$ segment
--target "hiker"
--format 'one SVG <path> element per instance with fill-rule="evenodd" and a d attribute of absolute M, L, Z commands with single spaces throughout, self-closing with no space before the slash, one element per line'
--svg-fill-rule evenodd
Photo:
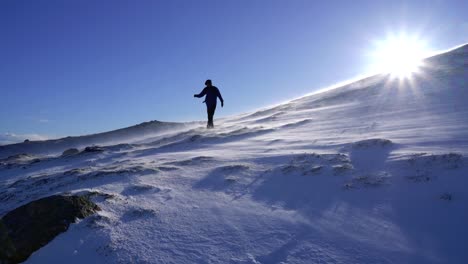
<path fill-rule="evenodd" d="M 207 109 L 208 120 L 207 124 L 207 128 L 214 128 L 213 121 L 213 117 L 216 109 L 217 101 L 218 96 L 221 102 L 221 107 L 225 106 L 224 105 L 224 101 L 217 87 L 213 86 L 211 80 L 206 80 L 205 84 L 206 86 L 202 91 L 202 92 L 198 94 L 194 94 L 194 97 L 198 97 L 198 98 L 202 97 L 206 95 L 204 103 L 206 103 Z"/>

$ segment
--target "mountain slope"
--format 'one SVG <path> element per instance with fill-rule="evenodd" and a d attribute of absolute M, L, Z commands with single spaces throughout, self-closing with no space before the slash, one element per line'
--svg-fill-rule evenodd
<path fill-rule="evenodd" d="M 189 124 L 169 122 L 152 121 L 146 122 L 130 127 L 107 132 L 89 135 L 63 138 L 59 139 L 40 141 L 32 141 L 8 145 L 0 146 L 0 158 L 26 153 L 31 154 L 40 154 L 44 155 L 60 153 L 69 148 L 81 148 L 93 145 L 107 145 L 123 143 L 130 143 L 136 140 L 141 140 L 145 138 L 162 134 L 168 131 L 173 131 L 186 128 L 190 125 Z"/>
<path fill-rule="evenodd" d="M 0 215 L 30 201 L 53 194 L 93 191 L 103 195 L 95 200 L 103 211 L 76 224 L 31 256 L 26 263 L 272 263 L 464 263 L 468 261 L 468 253 L 465 249 L 468 235 L 468 193 L 465 187 L 468 183 L 468 103 L 468 45 L 456 49 L 427 59 L 424 68 L 411 81 L 394 79 L 388 75 L 376 75 L 336 89 L 300 98 L 272 108 L 215 121 L 216 129 L 208 131 L 200 124 L 150 137 L 141 142 L 132 139 L 132 144 L 109 145 L 95 152 L 84 152 L 66 157 L 58 156 L 18 156 L 0 161 Z"/>

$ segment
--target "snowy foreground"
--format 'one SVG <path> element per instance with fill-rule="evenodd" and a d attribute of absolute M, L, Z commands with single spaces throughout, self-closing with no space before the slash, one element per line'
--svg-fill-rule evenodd
<path fill-rule="evenodd" d="M 204 123 L 174 124 L 174 129 L 166 129 L 140 138 L 126 139 L 118 144 L 101 144 L 102 148 L 62 157 L 60 152 L 50 153 L 47 146 L 54 150 L 57 142 L 42 142 L 39 149 L 33 142 L 0 147 L 0 215 L 30 201 L 57 193 L 78 193 L 91 190 L 103 194 L 95 199 L 102 211 L 77 223 L 31 256 L 25 263 L 468 263 L 468 45 L 450 52 L 428 59 L 425 68 L 410 81 L 393 79 L 386 75 L 375 76 L 329 91 L 301 98 L 269 109 L 215 121 L 215 130 L 205 130 Z M 75 145 L 79 145 L 80 138 L 73 138 Z"/>

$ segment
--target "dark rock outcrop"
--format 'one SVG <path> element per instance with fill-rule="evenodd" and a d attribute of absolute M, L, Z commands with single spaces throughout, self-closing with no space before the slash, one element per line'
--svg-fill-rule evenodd
<path fill-rule="evenodd" d="M 15 250 L 15 248 L 12 241 L 11 240 L 8 235 L 7 229 L 3 224 L 1 220 L 0 223 L 0 263 L 9 263 L 7 260 L 12 258 Z"/>
<path fill-rule="evenodd" d="M 62 153 L 63 158 L 64 157 L 75 155 L 79 153 L 80 151 L 76 148 L 71 148 L 66 150 Z"/>
<path fill-rule="evenodd" d="M 88 146 L 90 147 L 86 147 L 82 152 L 83 153 L 89 153 L 102 152 L 105 150 L 102 147 L 98 146 Z"/>
<path fill-rule="evenodd" d="M 84 218 L 101 209 L 85 196 L 74 196 L 54 195 L 34 201 L 13 210 L 6 214 L 0 221 L 0 264 L 18 263 L 24 261 L 35 251 L 47 244 L 59 234 L 67 230 L 70 224 L 75 222 L 76 218 Z"/>

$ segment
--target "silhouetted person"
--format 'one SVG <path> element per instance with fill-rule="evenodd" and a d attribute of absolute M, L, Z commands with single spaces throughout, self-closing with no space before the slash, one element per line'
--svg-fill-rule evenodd
<path fill-rule="evenodd" d="M 202 92 L 198 94 L 194 94 L 194 97 L 198 97 L 198 98 L 202 97 L 206 95 L 204 103 L 206 103 L 207 109 L 208 120 L 207 124 L 207 128 L 212 128 L 214 127 L 213 122 L 213 117 L 216 109 L 217 101 L 218 96 L 220 98 L 222 108 L 224 105 L 224 101 L 218 88 L 212 85 L 212 84 L 211 80 L 206 80 L 205 84 L 206 86 L 202 91 Z"/>

